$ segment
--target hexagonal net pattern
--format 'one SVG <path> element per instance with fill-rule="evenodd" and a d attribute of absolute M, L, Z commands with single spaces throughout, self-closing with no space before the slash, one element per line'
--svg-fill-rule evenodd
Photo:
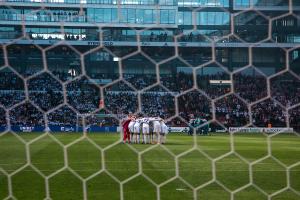
<path fill-rule="evenodd" d="M 71 199 L 219 199 L 248 199 L 251 192 L 251 199 L 300 199 L 300 134 L 300 57 L 299 34 L 300 19 L 299 5 L 297 1 L 222 0 L 174 1 L 156 1 L 152 4 L 134 0 L 130 3 L 122 0 L 108 3 L 97 1 L 27 1 L 7 0 L 0 3 L 0 18 L 4 28 L 0 30 L 0 199 L 68 199 L 69 195 Z M 171 140 L 170 144 L 140 145 L 122 144 L 122 130 L 117 137 L 104 134 L 98 138 L 90 129 L 106 131 L 105 127 L 121 127 L 121 122 L 129 112 L 142 116 L 162 116 L 170 127 L 188 127 L 192 136 L 175 135 L 184 139 Z M 246 130 L 256 132 L 262 128 L 273 127 L 272 132 L 264 131 L 255 139 L 239 134 Z M 211 132 L 225 131 L 229 133 L 200 137 L 207 129 Z M 90 4 L 111 4 L 112 8 L 91 8 Z M 68 137 L 53 132 L 79 132 Z M 35 130 L 40 134 L 24 134 Z M 148 15 L 156 19 L 149 23 Z M 193 122 L 198 119 L 202 122 L 197 125 Z M 97 194 L 97 185 L 103 189 Z M 149 7 L 138 10 L 138 6 Z M 222 26 L 225 30 L 213 27 Z M 252 153 L 252 148 L 259 149 Z"/>

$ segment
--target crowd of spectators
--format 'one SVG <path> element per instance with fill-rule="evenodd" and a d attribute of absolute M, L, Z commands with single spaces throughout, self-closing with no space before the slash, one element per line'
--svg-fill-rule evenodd
<path fill-rule="evenodd" d="M 179 111 L 179 115 L 187 121 L 191 118 L 191 115 L 200 117 L 204 118 L 208 120 L 212 118 L 212 106 L 210 101 L 203 95 L 199 92 L 197 91 L 193 91 L 183 95 L 178 98 Z"/>
<path fill-rule="evenodd" d="M 141 35 L 141 39 L 142 41 L 157 42 L 173 42 L 175 41 L 175 37 L 177 37 L 177 41 L 180 42 L 204 42 L 209 40 L 202 34 L 195 32 L 196 33 L 191 32 L 187 33 L 183 33 L 181 29 L 177 29 L 174 33 L 160 32 L 161 33 L 151 32 L 150 35 Z"/>
<path fill-rule="evenodd" d="M 24 90 L 18 91 L 10 91 L 0 90 L 0 104 L 7 108 L 12 106 L 18 103 L 19 103 L 25 99 L 25 94 Z"/>
<path fill-rule="evenodd" d="M 237 94 L 248 102 L 253 102 L 263 98 L 267 96 L 267 84 L 266 79 L 264 76 L 260 75 L 244 75 L 238 74 L 238 75 L 233 76 L 234 82 L 235 93 Z"/>
<path fill-rule="evenodd" d="M 51 109 L 63 103 L 63 98 L 62 85 L 56 80 L 48 74 L 46 73 L 42 73 L 44 74 L 38 75 L 39 76 L 33 78 L 28 81 L 28 87 L 29 95 L 30 99 L 44 111 L 50 110 Z"/>
<path fill-rule="evenodd" d="M 66 88 L 67 92 L 67 99 L 68 103 L 72 106 L 80 113 L 88 113 L 94 111 L 99 107 L 100 97 L 100 89 L 94 85 L 89 83 L 88 79 L 83 78 L 72 82 L 68 84 Z"/>
<path fill-rule="evenodd" d="M 19 77 L 18 76 L 13 74 L 12 71 L 1 71 L 0 74 L 0 96 L 1 96 L 0 100 L 0 104 L 6 107 L 10 107 L 20 102 L 25 99 L 24 84 L 23 80 Z"/>
<path fill-rule="evenodd" d="M 19 89 L 24 88 L 24 83 L 22 79 L 16 75 L 14 75 L 12 71 L 9 70 L 5 71 L 4 70 L 0 72 L 0 90 L 6 90 L 8 87 L 11 90 L 21 90 Z"/>
<path fill-rule="evenodd" d="M 154 34 L 152 31 L 149 38 L 149 41 L 153 42 L 154 41 L 164 42 L 167 41 L 168 37 L 168 36 L 167 32 L 158 34 Z"/>
<path fill-rule="evenodd" d="M 92 126 L 99 126 L 103 127 L 108 126 L 119 126 L 119 120 L 117 118 L 110 116 L 112 117 L 104 117 L 100 115 L 94 114 L 96 115 L 91 115 L 84 117 L 83 121 L 84 120 L 87 127 Z M 81 120 L 79 121 L 82 122 Z M 121 118 L 120 116 L 119 118 Z M 79 124 L 80 126 L 80 123 Z"/>
<path fill-rule="evenodd" d="M 289 113 L 289 118 L 290 126 L 295 128 L 295 129 L 299 131 L 300 129 L 300 119 L 299 121 L 300 115 L 300 106 L 299 106 L 295 108 L 290 110 Z"/>
<path fill-rule="evenodd" d="M 174 92 L 182 92 L 187 90 L 193 87 L 193 78 L 192 74 L 182 73 L 184 72 L 180 72 L 175 75 L 175 76 L 170 74 L 168 75 L 161 75 L 160 78 L 161 84 L 163 85 L 171 91 Z"/>
<path fill-rule="evenodd" d="M 176 35 L 176 32 L 172 33 L 166 32 L 156 33 L 152 32 L 150 35 L 140 35 L 141 41 L 144 42 L 205 42 L 209 42 L 209 38 L 212 40 L 217 40 L 221 38 L 222 33 L 213 33 L 209 35 L 197 33 L 183 33 L 180 35 Z M 28 38 L 36 40 L 81 40 L 98 41 L 100 36 L 95 33 L 87 35 L 86 33 L 81 34 L 76 34 L 69 32 L 64 33 L 59 31 L 57 32 L 27 32 Z M 60 21 L 69 22 L 82 22 L 87 17 L 83 15 L 72 15 L 72 12 L 64 13 L 55 13 L 49 14 L 36 14 L 31 16 L 27 16 L 27 21 L 50 22 L 56 22 Z M 113 34 L 109 33 L 104 35 L 101 40 L 104 41 L 137 41 L 137 36 L 133 35 L 119 34 L 121 33 Z M 19 21 L 22 16 L 21 14 L 1 14 L 0 10 L 0 19 L 6 20 Z M 239 40 L 235 39 L 223 39 L 219 42 L 240 42 Z M 10 37 L 9 35 L 4 38 Z M 16 34 L 16 36 L 20 34 Z M 71 13 L 71 15 L 68 14 Z"/>
<path fill-rule="evenodd" d="M 219 121 L 227 127 L 238 127 L 245 126 L 248 122 L 249 124 L 249 111 L 246 105 L 238 98 L 233 95 L 229 95 L 216 102 L 215 107 L 216 105 L 216 109 L 215 112 L 217 120 Z"/>
<path fill-rule="evenodd" d="M 129 74 L 125 73 L 123 76 L 125 80 L 132 84 L 136 89 L 140 90 L 153 84 L 157 82 L 156 75 L 157 74 Z"/>
<path fill-rule="evenodd" d="M 299 117 L 300 117 L 299 106 L 287 111 L 281 106 L 289 106 L 298 103 L 300 98 L 299 88 L 299 81 L 291 81 L 284 79 L 277 80 L 271 83 L 271 95 L 272 99 L 265 100 L 248 107 L 249 103 L 260 99 L 266 95 L 266 88 L 264 84 L 264 78 L 241 74 L 237 77 L 233 77 L 235 93 L 218 99 L 214 103 L 208 99 L 210 98 L 214 99 L 230 91 L 230 84 L 226 86 L 210 84 L 208 80 L 226 78 L 223 74 L 197 76 L 199 89 L 206 93 L 208 97 L 196 90 L 180 95 L 180 92 L 184 91 L 193 85 L 192 79 L 186 74 L 178 74 L 177 77 L 167 76 L 163 77 L 162 84 L 171 89 L 171 93 L 165 90 L 161 87 L 154 87 L 140 93 L 141 112 L 146 115 L 153 116 L 161 116 L 168 118 L 175 115 L 175 109 L 178 105 L 178 113 L 184 120 L 189 121 L 191 116 L 199 117 L 208 120 L 213 118 L 214 111 L 216 119 L 226 127 L 235 126 L 244 126 L 250 122 L 250 116 L 252 116 L 252 123 L 257 126 L 265 127 L 271 124 L 275 127 L 283 127 L 287 126 L 287 119 L 289 116 L 289 122 L 292 127 L 299 129 Z M 103 97 L 100 96 L 100 89 L 94 85 L 90 83 L 88 79 L 82 78 L 73 81 L 65 85 L 67 103 L 75 109 L 72 110 L 66 106 L 62 107 L 47 114 L 49 123 L 56 124 L 70 124 L 78 123 L 77 114 L 90 113 L 100 108 L 100 99 L 104 99 L 103 105 L 107 110 L 107 114 L 121 115 L 127 112 L 137 112 L 139 107 L 138 92 L 134 90 L 122 81 L 105 88 Z M 64 103 L 62 86 L 59 82 L 49 75 L 45 73 L 30 79 L 26 82 L 29 94 L 29 99 L 34 103 L 35 107 L 29 103 L 21 104 L 11 110 L 9 116 L 13 125 L 41 125 L 43 122 L 43 112 L 39 111 L 35 106 L 38 106 L 44 112 Z M 2 71 L 0 74 L 0 105 L 6 108 L 9 108 L 25 99 L 25 92 L 23 80 L 10 71 Z M 125 79 L 138 89 L 151 85 L 154 77 L 138 75 L 128 74 Z M 116 121 L 108 119 L 90 117 L 88 124 L 109 124 Z M 175 99 L 174 95 L 179 95 L 177 100 L 177 105 L 175 105 Z M 5 119 L 0 119 L 1 124 L 5 124 Z M 181 80 L 175 81 L 180 76 Z M 248 111 L 251 107 L 251 113 Z"/>
<path fill-rule="evenodd" d="M 28 125 L 33 126 L 33 125 L 37 126 L 41 126 L 45 124 L 44 117 L 42 112 L 38 111 L 38 109 L 31 104 L 29 103 L 24 103 L 14 109 L 11 110 L 9 114 L 10 121 L 11 125 L 28 126 Z"/>
<path fill-rule="evenodd" d="M 175 113 L 175 102 L 174 98 L 170 93 L 156 92 L 148 92 L 150 93 L 146 93 L 142 94 L 141 99 L 141 109 L 144 114 L 148 116 L 160 116 L 164 118 L 168 118 L 174 115 Z"/>
<path fill-rule="evenodd" d="M 214 99 L 230 92 L 231 85 L 229 84 L 220 84 L 210 83 L 211 80 L 229 80 L 230 78 L 228 74 L 224 73 L 217 73 L 213 74 L 198 74 L 197 77 L 197 82 L 198 88 L 205 92 L 209 97 Z"/>
<path fill-rule="evenodd" d="M 6 114 L 4 109 L 2 108 L 0 108 L 0 127 L 3 125 L 7 124 L 6 118 Z"/>
<path fill-rule="evenodd" d="M 122 92 L 115 92 L 117 93 L 111 92 L 106 92 L 105 95 L 105 105 L 108 110 L 112 113 L 117 114 L 125 113 L 126 112 L 130 112 L 135 113 L 138 109 L 138 100 L 137 95 L 135 92 L 129 91 L 124 91 Z"/>
<path fill-rule="evenodd" d="M 287 113 L 285 113 L 283 109 L 275 102 L 271 100 L 266 100 L 264 101 L 254 105 L 252 108 L 253 124 L 254 124 L 260 127 L 264 127 L 268 125 L 268 124 L 272 124 L 272 126 L 283 127 L 287 126 L 286 125 L 286 117 Z M 300 113 L 297 114 L 300 116 Z"/>
<path fill-rule="evenodd" d="M 290 76 L 285 76 L 287 77 L 278 77 L 274 80 L 271 81 L 271 94 L 274 98 L 275 99 L 284 106 L 288 107 L 294 105 L 298 103 L 300 103 L 300 81 L 298 80 L 294 77 Z"/>
<path fill-rule="evenodd" d="M 69 126 L 76 125 L 78 122 L 78 117 L 77 113 L 70 108 L 66 106 L 63 106 L 58 109 L 54 110 L 54 111 L 49 113 L 47 116 L 48 121 L 49 125 L 65 125 Z"/>

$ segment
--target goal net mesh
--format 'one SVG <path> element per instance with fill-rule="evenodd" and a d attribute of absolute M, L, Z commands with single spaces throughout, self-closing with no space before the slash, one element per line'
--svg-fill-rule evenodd
<path fill-rule="evenodd" d="M 131 22 L 129 10 L 124 11 L 126 1 L 114 2 L 117 15 L 115 22 L 123 22 L 124 31 L 112 31 L 97 13 L 103 12 L 103 16 L 113 10 L 96 10 L 87 15 L 86 10 L 88 1 L 74 1 L 77 9 L 59 9 L 61 1 L 0 1 L 1 19 L 4 29 L 0 28 L 1 38 L 9 38 L 0 44 L 0 199 L 95 199 L 100 198 L 133 199 L 137 196 L 152 199 L 166 199 L 170 196 L 186 199 L 214 199 L 215 192 L 227 199 L 247 199 L 247 194 L 256 199 L 300 199 L 299 155 L 300 83 L 299 59 L 300 49 L 296 46 L 285 46 L 288 42 L 274 34 L 274 27 L 286 28 L 300 22 L 300 14 L 293 4 L 297 1 L 220 0 L 177 1 L 184 11 L 175 13 L 179 24 L 189 23 L 190 30 L 170 31 L 171 26 L 163 21 L 172 19 L 171 2 L 161 2 L 152 10 L 144 10 L 143 17 Z M 169 140 L 170 144 L 149 146 L 122 144 L 121 120 L 128 113 L 146 116 L 163 116 L 168 126 L 177 128 L 190 127 L 192 136 L 180 140 Z M 157 24 L 146 28 L 135 28 L 135 24 L 146 23 L 148 12 L 160 14 Z M 256 141 L 238 133 L 242 131 L 257 132 L 259 127 L 273 127 L 272 132 L 264 131 L 259 133 Z M 207 137 L 198 136 L 207 125 L 212 132 L 229 130 L 229 134 Z M 93 36 L 87 29 L 70 28 L 70 21 L 98 28 Z M 264 12 L 264 8 L 276 9 L 275 2 L 285 2 L 281 13 Z M 226 24 L 229 29 L 202 31 L 201 27 L 209 26 Z M 191 126 L 190 118 L 206 119 L 201 124 Z M 232 12 L 226 8 L 220 8 L 226 2 L 230 2 L 236 10 Z M 34 4 L 35 9 L 13 7 L 14 3 L 19 5 Z M 20 27 L 19 33 L 11 33 L 10 23 Z M 93 132 L 93 128 L 106 134 L 108 139 Z M 206 7 L 215 7 L 215 12 L 205 12 Z M 39 21 L 44 26 L 32 28 Z M 267 66 L 271 59 L 277 66 Z M 70 132 L 67 137 L 59 132 Z M 289 38 L 297 43 L 298 37 Z M 165 193 L 173 188 L 174 194 Z M 38 134 L 25 134 L 37 130 Z M 269 176 L 268 182 L 260 181 Z M 283 154 L 287 148 L 291 154 Z M 154 175 L 163 172 L 163 177 Z"/>

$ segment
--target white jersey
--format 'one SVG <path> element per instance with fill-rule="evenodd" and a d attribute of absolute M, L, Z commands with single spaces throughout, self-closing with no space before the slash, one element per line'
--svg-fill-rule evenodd
<path fill-rule="evenodd" d="M 142 126 L 142 133 L 145 134 L 149 134 L 150 132 L 150 128 L 149 123 L 143 123 Z"/>
<path fill-rule="evenodd" d="M 161 123 L 161 133 L 166 134 L 168 134 L 168 127 L 163 120 Z"/>
<path fill-rule="evenodd" d="M 153 132 L 157 133 L 161 132 L 161 122 L 160 124 L 161 118 L 157 118 L 152 120 L 153 122 Z"/>
<path fill-rule="evenodd" d="M 138 133 L 140 132 L 140 128 L 142 128 L 142 133 L 145 134 L 149 134 L 150 130 L 149 123 L 149 118 L 147 117 L 143 117 L 145 118 L 140 118 L 135 120 L 134 129 L 134 133 Z"/>
<path fill-rule="evenodd" d="M 135 119 L 135 122 L 141 124 L 142 123 L 144 118 L 139 118 Z"/>
<path fill-rule="evenodd" d="M 137 119 L 135 120 L 134 129 L 134 133 L 140 133 L 140 126 L 142 122 L 142 119 L 141 121 L 142 118 Z"/>
<path fill-rule="evenodd" d="M 134 127 L 135 121 L 134 120 L 130 121 L 130 122 L 128 126 L 130 132 L 133 133 L 134 131 Z"/>
<path fill-rule="evenodd" d="M 149 122 L 152 121 L 153 122 L 158 121 L 158 122 L 163 120 L 159 117 L 150 117 L 148 118 Z"/>
<path fill-rule="evenodd" d="M 146 118 L 141 118 L 140 122 L 141 120 L 141 123 L 145 124 L 149 124 L 150 120 L 150 118 L 144 117 Z"/>

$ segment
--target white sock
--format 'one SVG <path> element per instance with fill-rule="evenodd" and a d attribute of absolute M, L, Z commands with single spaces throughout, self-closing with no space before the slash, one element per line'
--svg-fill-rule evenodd
<path fill-rule="evenodd" d="M 162 136 L 163 135 L 159 134 L 159 141 L 158 139 L 160 145 L 162 142 Z"/>
<path fill-rule="evenodd" d="M 137 143 L 141 142 L 140 141 L 140 135 L 138 133 L 137 138 Z"/>
<path fill-rule="evenodd" d="M 160 139 L 159 134 L 156 134 L 156 141 L 154 142 L 159 143 L 160 141 Z"/>

